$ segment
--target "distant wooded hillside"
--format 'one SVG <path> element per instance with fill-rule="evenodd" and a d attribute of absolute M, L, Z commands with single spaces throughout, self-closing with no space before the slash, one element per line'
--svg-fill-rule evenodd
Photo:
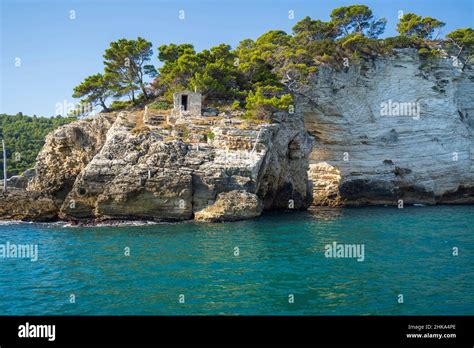
<path fill-rule="evenodd" d="M 53 117 L 47 117 L 27 116 L 19 113 L 15 115 L 0 114 L 0 137 L 5 139 L 7 154 L 7 171 L 8 177 L 20 174 L 27 169 L 34 166 L 37 154 L 41 150 L 47 134 L 60 126 L 76 120 L 74 117 L 63 117 L 59 116 Z M 3 155 L 0 148 L 0 178 L 3 178 Z"/>

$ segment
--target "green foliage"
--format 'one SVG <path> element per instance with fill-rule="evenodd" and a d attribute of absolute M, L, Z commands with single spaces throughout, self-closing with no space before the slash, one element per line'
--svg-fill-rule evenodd
<path fill-rule="evenodd" d="M 321 41 L 315 41 L 306 46 L 306 49 L 309 56 L 314 58 L 306 63 L 308 65 L 312 65 L 316 62 L 324 62 L 331 61 L 333 62 L 340 61 L 344 55 L 342 54 L 340 46 L 335 41 L 331 40 L 323 40 Z M 332 57 L 329 60 L 328 57 Z"/>
<path fill-rule="evenodd" d="M 177 45 L 172 44 L 160 46 L 158 57 L 165 63 L 159 71 L 160 77 L 154 87 L 163 92 L 166 99 L 171 102 L 173 93 L 182 89 L 199 90 L 207 101 L 238 98 L 242 98 L 239 83 L 240 75 L 235 66 L 236 62 L 236 56 L 232 51 L 230 46 L 223 44 L 213 47 L 209 50 L 204 50 L 196 54 L 191 44 Z"/>
<path fill-rule="evenodd" d="M 148 99 L 148 93 L 145 87 L 144 77 L 148 74 L 154 75 L 154 67 L 146 64 L 152 58 L 152 44 L 139 36 L 136 40 L 119 39 L 118 41 L 112 42 L 103 55 L 105 68 L 105 77 L 111 84 L 115 97 L 122 97 L 128 94 L 133 103 L 135 100 L 135 95 L 137 90 L 141 90 L 145 99 Z"/>
<path fill-rule="evenodd" d="M 187 43 L 162 45 L 158 49 L 158 59 L 164 64 L 157 70 L 147 62 L 152 58 L 152 44 L 140 37 L 136 40 L 121 39 L 111 43 L 104 55 L 105 75 L 97 74 L 85 79 L 74 91 L 74 97 L 85 98 L 81 101 L 101 105 L 106 111 L 105 99 L 110 96 L 118 99 L 111 104 L 110 109 L 117 110 L 133 105 L 147 105 L 152 94 L 160 101 L 148 105 L 152 108 L 169 108 L 173 100 L 173 92 L 185 90 L 196 90 L 202 94 L 204 105 L 230 105 L 233 109 L 244 108 L 248 115 L 258 116 L 260 112 L 268 113 L 271 108 L 280 109 L 289 102 L 290 93 L 295 93 L 299 85 L 304 84 L 317 72 L 320 65 L 327 65 L 341 70 L 348 59 L 353 64 L 384 54 L 391 54 L 395 48 L 417 48 L 422 58 L 433 58 L 439 55 L 431 40 L 436 30 L 445 24 L 431 17 L 421 17 L 409 12 L 401 18 L 397 28 L 401 35 L 393 38 L 377 39 L 385 30 L 386 22 L 384 18 L 376 19 L 368 5 L 351 5 L 337 8 L 332 11 L 328 22 L 305 17 L 293 26 L 291 35 L 281 30 L 271 30 L 254 40 L 248 39 L 242 40 L 234 50 L 227 44 L 221 44 L 197 53 L 193 45 Z M 463 62 L 463 68 L 473 59 L 473 33 L 471 27 L 457 30 L 447 35 L 445 47 Z M 148 87 L 144 81 L 146 75 L 155 79 Z M 127 94 L 131 102 L 122 101 Z"/>
<path fill-rule="evenodd" d="M 455 58 L 461 61 L 463 65 L 462 69 L 464 69 L 472 60 L 474 56 L 474 30 L 471 28 L 460 28 L 446 35 L 447 40 L 446 45 L 448 49 L 454 52 Z"/>
<path fill-rule="evenodd" d="M 185 54 L 190 54 L 192 55 L 196 53 L 192 44 L 182 44 L 180 45 L 172 44 L 169 45 L 163 45 L 158 48 L 159 52 L 158 59 L 166 63 L 171 63 L 176 61 L 180 57 Z"/>
<path fill-rule="evenodd" d="M 171 108 L 172 108 L 172 104 L 171 104 L 166 101 L 162 100 L 157 100 L 159 101 L 155 101 L 147 105 L 149 109 L 154 110 L 167 110 Z"/>
<path fill-rule="evenodd" d="M 449 33 L 445 36 L 448 38 L 448 42 L 453 42 L 456 46 L 465 50 L 468 54 L 472 54 L 474 50 L 474 30 L 471 28 L 460 28 Z"/>
<path fill-rule="evenodd" d="M 257 87 L 256 92 L 250 91 L 246 99 L 247 103 L 247 107 L 251 108 L 259 106 L 268 106 L 272 107 L 276 109 L 286 109 L 293 103 L 292 98 L 290 94 L 283 94 L 283 89 L 278 87 L 270 86 L 264 87 Z"/>
<path fill-rule="evenodd" d="M 372 43 L 371 39 L 368 38 L 360 33 L 353 33 L 346 36 L 340 40 L 340 43 L 343 48 L 348 49 L 353 52 L 357 52 L 366 48 Z"/>
<path fill-rule="evenodd" d="M 296 40 L 299 44 L 307 44 L 313 41 L 330 40 L 334 40 L 340 34 L 339 29 L 333 22 L 325 22 L 318 20 L 313 20 L 308 16 L 299 21 L 292 29 Z"/>
<path fill-rule="evenodd" d="M 434 49 L 431 47 L 420 47 L 422 48 L 418 49 L 418 54 L 421 56 L 419 57 L 425 60 L 438 58 L 442 56 L 439 50 L 438 49 Z"/>
<path fill-rule="evenodd" d="M 400 36 L 390 37 L 383 40 L 386 47 L 397 48 L 417 48 L 421 46 L 423 42 L 423 41 L 416 37 L 410 36 L 398 35 Z"/>
<path fill-rule="evenodd" d="M 232 50 L 230 46 L 222 44 L 196 54 L 190 44 L 183 47 L 174 45 L 160 46 L 159 58 L 164 60 L 163 65 L 159 72 L 160 76 L 155 86 L 162 91 L 166 99 L 171 101 L 173 92 L 184 89 L 197 90 L 202 93 L 208 105 L 216 101 L 227 101 L 230 105 L 233 101 L 235 108 L 245 103 L 249 92 L 254 91 L 259 87 L 282 87 L 281 78 L 284 72 L 277 70 L 281 67 L 287 69 L 300 70 L 307 74 L 306 66 L 300 62 L 306 51 L 301 49 L 292 50 L 290 46 L 291 36 L 282 31 L 271 31 L 259 37 L 256 41 L 250 40 L 243 40 L 236 49 Z"/>
<path fill-rule="evenodd" d="M 111 89 L 111 85 L 110 80 L 105 79 L 102 74 L 96 74 L 88 77 L 79 85 L 74 88 L 74 92 L 72 96 L 75 98 L 83 98 L 80 103 L 91 103 L 94 107 L 99 104 L 105 111 L 109 111 L 105 103 L 106 99 L 112 94 Z"/>
<path fill-rule="evenodd" d="M 210 132 L 207 132 L 206 137 L 207 139 L 212 141 L 213 139 L 214 141 L 215 135 L 212 131 L 208 131 Z"/>
<path fill-rule="evenodd" d="M 235 100 L 232 104 L 231 107 L 233 110 L 237 110 L 241 107 L 241 103 L 239 101 Z"/>
<path fill-rule="evenodd" d="M 213 47 L 209 51 L 205 50 L 197 55 L 199 60 L 204 64 L 194 74 L 190 81 L 190 85 L 198 90 L 209 100 L 227 99 L 228 100 L 234 99 L 239 97 L 239 92 L 240 88 L 239 83 L 240 75 L 234 64 L 236 56 L 231 50 L 229 45 L 223 44 Z"/>
<path fill-rule="evenodd" d="M 288 110 L 289 106 L 293 104 L 293 99 L 291 94 L 286 94 L 283 92 L 283 88 L 272 86 L 266 86 L 264 87 L 257 87 L 256 92 L 250 91 L 246 99 L 247 105 L 247 109 L 251 112 L 246 114 L 251 116 L 253 118 L 267 118 L 273 112 L 279 110 Z"/>
<path fill-rule="evenodd" d="M 179 45 L 171 44 L 169 45 L 163 45 L 158 48 L 159 52 L 158 57 L 163 63 L 163 65 L 159 70 L 159 78 L 154 81 L 153 86 L 155 90 L 164 95 L 165 99 L 169 102 L 172 102 L 172 94 L 176 91 L 190 88 L 190 80 L 193 75 L 195 70 L 198 69 L 201 64 L 192 45 L 188 44 Z"/>
<path fill-rule="evenodd" d="M 115 100 L 110 104 L 109 109 L 111 111 L 115 111 L 123 109 L 133 105 L 133 102 L 128 100 Z"/>
<path fill-rule="evenodd" d="M 427 40 L 428 39 L 432 39 L 434 33 L 436 29 L 443 27 L 445 23 L 431 17 L 425 17 L 419 16 L 413 13 L 405 13 L 402 17 L 397 25 L 397 31 L 402 35 L 408 36 L 412 36 Z"/>
<path fill-rule="evenodd" d="M 0 114 L 0 137 L 4 138 L 6 144 L 7 156 L 7 173 L 9 177 L 20 174 L 27 169 L 34 167 L 37 155 L 43 146 L 47 134 L 61 126 L 76 120 L 74 117 L 63 117 L 59 116 L 53 117 L 24 116 L 21 112 L 16 115 L 12 115 Z M 0 177 L 3 178 L 3 153 L 0 157 Z"/>
<path fill-rule="evenodd" d="M 258 43 L 249 39 L 241 41 L 235 50 L 238 60 L 237 70 L 241 75 L 241 88 L 246 91 L 253 90 L 256 86 L 267 85 L 276 85 L 280 84 L 279 78 L 273 70 L 273 66 L 269 59 L 271 55 L 267 53 L 278 47 L 276 46 L 265 42 L 265 40 L 257 40 Z"/>
<path fill-rule="evenodd" d="M 334 9 L 330 15 L 333 24 L 345 35 L 356 33 L 364 35 L 372 38 L 376 38 L 384 32 L 387 20 L 384 18 L 377 20 L 374 19 L 371 9 L 365 5 L 352 5 L 350 6 L 345 6 Z"/>

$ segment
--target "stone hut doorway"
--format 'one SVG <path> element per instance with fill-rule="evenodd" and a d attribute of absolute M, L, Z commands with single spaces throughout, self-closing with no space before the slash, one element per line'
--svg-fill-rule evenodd
<path fill-rule="evenodd" d="M 183 95 L 185 94 L 181 95 L 181 102 L 182 110 L 187 111 L 188 109 L 188 95 Z"/>

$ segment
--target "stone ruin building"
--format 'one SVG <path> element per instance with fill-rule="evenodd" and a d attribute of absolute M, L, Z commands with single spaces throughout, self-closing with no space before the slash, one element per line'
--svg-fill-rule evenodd
<path fill-rule="evenodd" d="M 184 91 L 176 92 L 173 96 L 173 109 L 171 115 L 174 118 L 199 117 L 201 116 L 202 100 L 202 95 L 199 93 L 186 90 Z"/>

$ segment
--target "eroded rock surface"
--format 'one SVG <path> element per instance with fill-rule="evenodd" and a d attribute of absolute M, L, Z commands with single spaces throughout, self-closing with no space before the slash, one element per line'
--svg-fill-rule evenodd
<path fill-rule="evenodd" d="M 123 112 L 119 114 L 101 114 L 62 127 L 48 136 L 44 147 L 38 157 L 37 174 L 28 184 L 28 192 L 45 194 L 54 198 L 60 207 L 57 214 L 61 219 L 77 221 L 89 220 L 130 219 L 142 219 L 162 221 L 175 221 L 192 219 L 197 215 L 201 220 L 212 221 L 236 220 L 258 216 L 263 209 L 305 209 L 311 202 L 311 193 L 307 178 L 308 158 L 312 145 L 311 138 L 304 129 L 301 116 L 290 118 L 284 113 L 275 115 L 276 121 L 272 123 L 243 127 L 241 122 L 207 123 L 202 119 L 177 126 L 164 125 L 150 117 L 145 118 L 150 123 L 144 123 L 141 112 Z M 214 135 L 206 142 L 202 142 L 210 132 Z M 245 200 L 234 206 L 240 197 Z"/>
<path fill-rule="evenodd" d="M 6 193 L 0 192 L 0 216 L 2 219 L 17 220 L 24 220 L 47 221 L 53 220 L 57 218 L 59 209 L 58 202 L 53 196 L 39 192 L 29 192 L 23 189 L 11 188 Z"/>
<path fill-rule="evenodd" d="M 76 177 L 101 148 L 105 140 L 105 135 L 113 123 L 115 118 L 115 114 L 98 114 L 97 116 L 78 121 L 61 127 L 47 136 L 45 141 L 45 145 L 37 158 L 36 171 L 36 175 L 27 186 L 28 191 L 37 191 L 64 198 L 72 186 Z"/>
<path fill-rule="evenodd" d="M 233 221 L 258 217 L 261 213 L 263 209 L 263 204 L 257 195 L 244 191 L 233 190 L 229 192 L 223 192 L 218 194 L 215 202 L 207 207 L 195 213 L 195 219 L 199 221 L 210 222 L 229 221 Z"/>
<path fill-rule="evenodd" d="M 322 67 L 317 77 L 297 95 L 297 106 L 304 115 L 306 128 L 315 138 L 315 145 L 310 155 L 310 177 L 313 182 L 314 205 L 337 205 L 396 204 L 400 198 L 407 204 L 474 203 L 474 74 L 472 68 L 466 68 L 464 72 L 453 66 L 451 59 L 441 59 L 428 62 L 420 60 L 416 50 L 404 49 L 393 56 L 381 57 L 361 65 L 351 65 L 347 70 L 337 71 Z M 415 113 L 402 115 L 384 115 L 381 105 L 390 103 L 419 103 L 419 118 Z"/>

